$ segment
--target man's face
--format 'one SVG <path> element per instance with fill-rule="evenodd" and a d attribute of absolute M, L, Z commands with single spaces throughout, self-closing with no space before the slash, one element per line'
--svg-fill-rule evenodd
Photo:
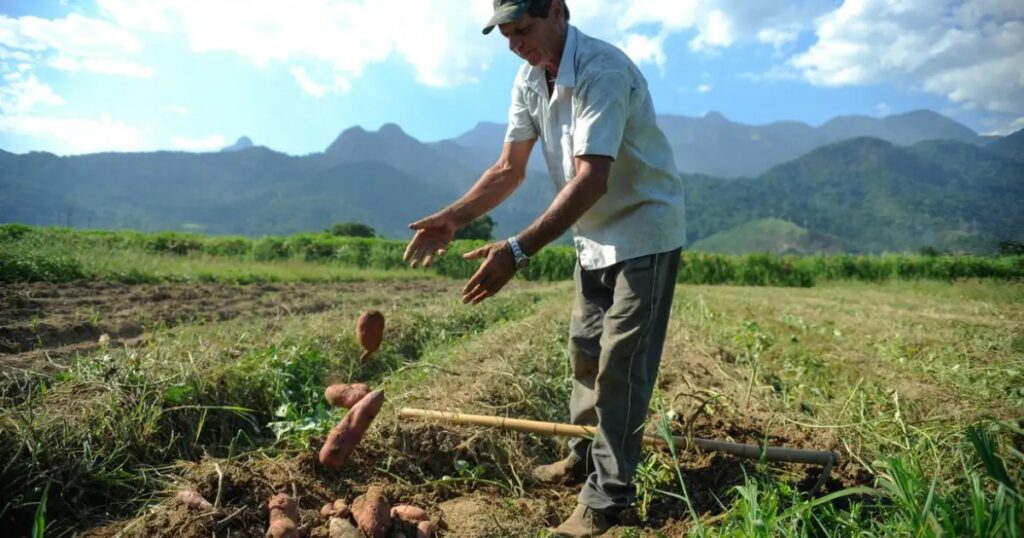
<path fill-rule="evenodd" d="M 499 25 L 499 31 L 509 40 L 509 49 L 533 66 L 547 65 L 560 56 L 561 52 L 561 5 L 557 0 L 551 3 L 551 10 L 546 18 L 537 18 L 527 14 L 513 22 Z"/>

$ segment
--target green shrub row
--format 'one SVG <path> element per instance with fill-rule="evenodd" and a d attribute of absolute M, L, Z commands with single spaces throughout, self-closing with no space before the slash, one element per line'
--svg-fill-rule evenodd
<path fill-rule="evenodd" d="M 115 252 L 127 249 L 170 255 L 205 255 L 258 261 L 299 260 L 373 269 L 398 269 L 404 267 L 405 241 L 374 238 L 337 237 L 324 233 L 253 239 L 243 237 L 213 236 L 174 232 L 148 233 L 129 231 L 83 231 L 60 228 L 40 228 L 14 224 L 0 226 L 0 281 L 27 280 L 65 281 L 84 277 L 70 253 L 81 247 Z M 1024 279 L 1024 256 L 999 256 L 853 255 L 780 256 L 765 254 L 729 255 L 694 252 L 683 252 L 678 282 L 695 284 L 724 284 L 808 287 L 819 281 L 838 280 L 883 281 L 893 279 L 931 279 L 952 280 L 968 278 Z M 520 274 L 524 279 L 553 281 L 571 279 L 576 261 L 574 249 L 566 246 L 551 246 L 542 250 Z M 457 278 L 468 278 L 476 271 L 479 261 L 463 259 L 462 254 L 481 246 L 484 241 L 454 241 L 450 253 L 435 260 L 433 270 L 442 275 Z M 46 245 L 45 253 L 28 245 Z"/>

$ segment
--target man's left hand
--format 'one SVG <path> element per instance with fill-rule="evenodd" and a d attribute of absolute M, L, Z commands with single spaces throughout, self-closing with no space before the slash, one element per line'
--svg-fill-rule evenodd
<path fill-rule="evenodd" d="M 478 304 L 485 299 L 498 293 L 513 277 L 516 271 L 515 259 L 510 247 L 506 241 L 499 241 L 474 250 L 465 254 L 464 258 L 468 260 L 484 258 L 483 262 L 464 287 L 462 301 L 466 303 Z"/>

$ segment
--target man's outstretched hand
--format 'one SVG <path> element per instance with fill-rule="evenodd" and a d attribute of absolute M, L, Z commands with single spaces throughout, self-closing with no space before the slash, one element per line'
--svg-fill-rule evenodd
<path fill-rule="evenodd" d="M 425 267 L 429 267 L 436 256 L 444 255 L 459 225 L 452 218 L 442 213 L 437 213 L 409 225 L 410 229 L 417 230 L 404 253 L 403 260 L 410 263 L 410 267 L 414 268 L 421 264 Z"/>
<path fill-rule="evenodd" d="M 484 258 L 483 262 L 464 287 L 462 301 L 466 303 L 478 304 L 485 299 L 498 293 L 513 277 L 516 271 L 515 258 L 506 241 L 499 241 L 474 250 L 465 254 L 464 258 L 468 260 Z"/>

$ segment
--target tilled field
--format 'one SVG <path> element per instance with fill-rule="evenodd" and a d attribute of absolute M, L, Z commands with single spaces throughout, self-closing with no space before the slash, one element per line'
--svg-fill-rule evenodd
<path fill-rule="evenodd" d="M 0 371 L 37 371 L 58 368 L 68 356 L 91 353 L 103 346 L 135 346 L 142 342 L 146 333 L 185 324 L 220 322 L 237 318 L 279 318 L 345 307 L 349 297 L 376 292 L 403 295 L 410 293 L 436 293 L 451 288 L 451 284 L 436 279 L 410 282 L 366 282 L 335 284 L 313 283 L 294 283 L 239 285 L 211 283 L 175 283 L 134 285 L 106 282 L 82 282 L 67 284 L 34 283 L 0 285 Z"/>
<path fill-rule="evenodd" d="M 323 383 L 361 381 L 387 392 L 386 405 L 352 459 L 340 469 L 326 469 L 316 461 L 324 430 L 278 442 L 262 422 L 245 432 L 256 439 L 243 450 L 235 450 L 229 427 L 222 437 L 210 433 L 216 412 L 186 410 L 194 420 L 167 423 L 184 429 L 170 439 L 195 438 L 176 454 L 180 462 L 150 461 L 159 470 L 158 488 L 138 492 L 128 513 L 63 525 L 92 537 L 138 537 L 263 536 L 267 525 L 267 498 L 283 491 L 298 500 L 302 530 L 311 537 L 328 537 L 328 521 L 318 510 L 338 498 L 350 503 L 371 486 L 382 487 L 390 503 L 422 506 L 446 528 L 442 537 L 536 536 L 565 517 L 574 507 L 577 487 L 542 487 L 530 481 L 531 466 L 560 457 L 560 440 L 536 435 L 408 421 L 398 418 L 399 408 L 412 407 L 565 422 L 569 373 L 565 348 L 571 291 L 567 283 L 548 285 L 518 283 L 478 308 L 457 302 L 460 281 L 419 282 L 330 285 L 193 286 L 41 285 L 4 288 L 4 367 L 36 370 L 47 356 L 64 358 L 96 352 L 103 333 L 134 367 L 151 361 L 153 374 L 173 372 L 165 357 L 187 357 L 202 373 L 211 363 L 210 404 L 233 406 L 230 371 L 268 362 L 305 340 L 329 355 L 330 373 L 312 392 L 287 392 L 291 404 L 312 406 Z M 883 353 L 895 334 L 914 350 L 940 349 L 963 314 L 1001 337 L 1023 314 L 1017 306 L 987 308 L 972 299 L 950 307 L 942 297 L 922 306 L 899 306 L 916 293 L 800 290 L 680 287 L 651 413 L 652 423 L 666 414 L 673 434 L 755 444 L 836 451 L 842 459 L 818 495 L 873 483 L 876 477 L 865 464 L 884 450 L 901 450 L 896 432 L 955 427 L 984 408 L 995 417 L 1009 418 L 1019 409 Z M 693 528 L 693 512 L 711 526 L 728 517 L 729 501 L 750 476 L 769 477 L 798 491 L 809 491 L 821 468 L 757 462 L 685 449 L 677 462 L 693 508 L 661 490 L 681 494 L 674 465 L 663 452 L 650 452 L 637 476 L 644 482 L 639 506 L 621 514 L 621 524 L 609 536 L 681 536 Z M 351 332 L 356 316 L 366 308 L 381 308 L 388 320 L 384 348 L 364 367 L 359 366 Z M 216 505 L 208 510 L 190 509 L 173 497 L 180 489 L 194 489 Z M 43 327 L 89 326 L 89 336 L 78 341 L 37 331 Z M 42 414 L 50 403 L 68 401 L 55 390 L 31 405 Z M 304 373 L 296 365 L 312 354 L 287 354 L 286 373 Z M 872 321 L 870 312 L 884 306 L 891 294 L 889 319 Z M 845 497 L 831 504 L 840 511 L 858 497 Z M 139 353 L 128 353 L 133 340 L 146 343 Z M 36 337 L 9 336 L 35 327 Z M 174 411 L 186 407 L 170 401 L 161 405 Z M 258 420 L 278 420 L 267 408 Z M 111 368 L 124 368 L 115 355 Z"/>

